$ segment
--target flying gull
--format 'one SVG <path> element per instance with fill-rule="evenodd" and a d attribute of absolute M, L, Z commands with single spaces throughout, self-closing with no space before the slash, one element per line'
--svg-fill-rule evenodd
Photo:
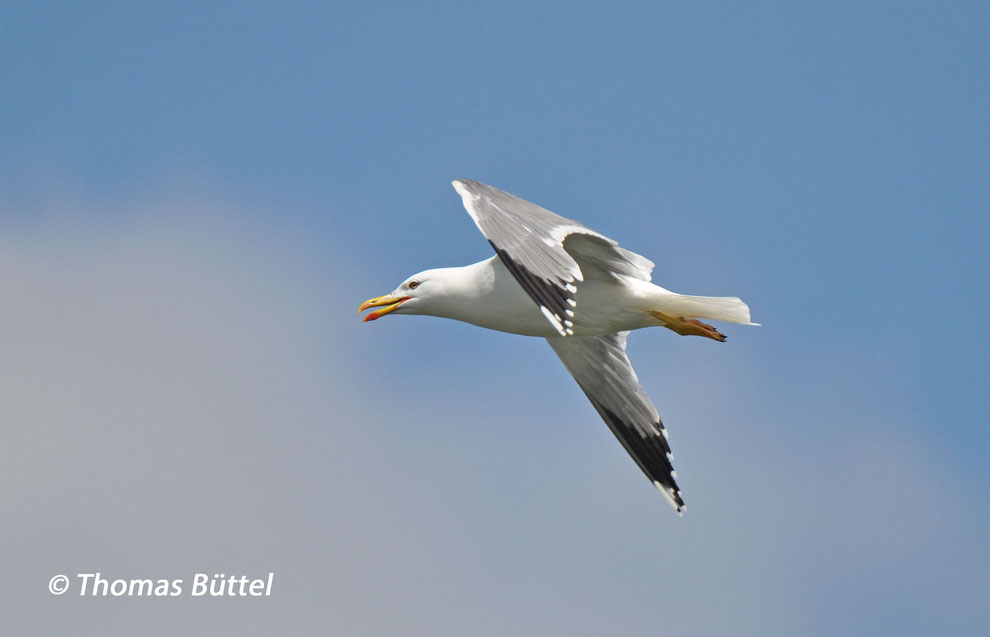
<path fill-rule="evenodd" d="M 650 282 L 654 262 L 620 247 L 617 242 L 578 223 L 508 193 L 474 180 L 457 180 L 452 183 L 470 215 L 497 254 L 474 265 L 426 270 L 410 277 L 389 294 L 365 301 L 359 311 L 376 308 L 364 317 L 365 323 L 389 314 L 415 314 L 451 318 L 493 330 L 545 338 L 617 439 L 680 515 L 686 508 L 678 487 L 666 431 L 655 406 L 643 390 L 625 352 L 627 335 L 630 330 L 661 325 L 679 334 L 701 336 L 724 343 L 725 336 L 698 318 L 751 325 L 749 307 L 737 297 L 705 297 L 676 294 Z"/>

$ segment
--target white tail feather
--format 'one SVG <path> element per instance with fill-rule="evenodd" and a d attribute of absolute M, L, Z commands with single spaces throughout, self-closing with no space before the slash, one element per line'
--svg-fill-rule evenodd
<path fill-rule="evenodd" d="M 749 325 L 759 325 L 751 322 L 750 308 L 739 297 L 716 297 L 690 296 L 673 293 L 667 293 L 656 299 L 659 305 L 656 309 L 665 313 L 686 318 L 694 318 L 707 319 Z"/>

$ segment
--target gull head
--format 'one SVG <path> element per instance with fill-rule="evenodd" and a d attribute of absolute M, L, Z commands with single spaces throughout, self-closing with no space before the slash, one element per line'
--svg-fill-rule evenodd
<path fill-rule="evenodd" d="M 457 277 L 455 272 L 459 268 L 444 268 L 423 271 L 408 278 L 391 293 L 370 299 L 361 304 L 359 313 L 372 308 L 376 309 L 363 317 L 364 322 L 372 321 L 391 313 L 402 314 L 410 314 L 443 315 L 443 310 L 450 302 L 456 288 Z"/>

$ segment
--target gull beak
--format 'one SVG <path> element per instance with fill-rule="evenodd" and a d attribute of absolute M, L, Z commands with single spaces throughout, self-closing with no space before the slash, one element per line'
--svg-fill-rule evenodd
<path fill-rule="evenodd" d="M 410 296 L 400 297 L 390 295 L 386 295 L 367 300 L 359 307 L 359 314 L 368 308 L 378 307 L 382 308 L 372 312 L 364 317 L 363 322 L 373 321 L 396 310 L 401 304 L 411 298 Z"/>

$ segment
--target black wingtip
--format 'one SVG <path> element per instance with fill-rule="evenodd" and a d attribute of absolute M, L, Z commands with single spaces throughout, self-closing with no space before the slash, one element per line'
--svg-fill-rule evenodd
<path fill-rule="evenodd" d="M 671 451 L 664 434 L 665 430 L 661 421 L 656 422 L 657 434 L 644 436 L 630 423 L 626 423 L 614 412 L 605 407 L 585 389 L 585 394 L 622 445 L 644 473 L 665 497 L 679 515 L 683 515 L 686 506 L 681 496 L 681 492 L 677 484 L 671 460 Z"/>

